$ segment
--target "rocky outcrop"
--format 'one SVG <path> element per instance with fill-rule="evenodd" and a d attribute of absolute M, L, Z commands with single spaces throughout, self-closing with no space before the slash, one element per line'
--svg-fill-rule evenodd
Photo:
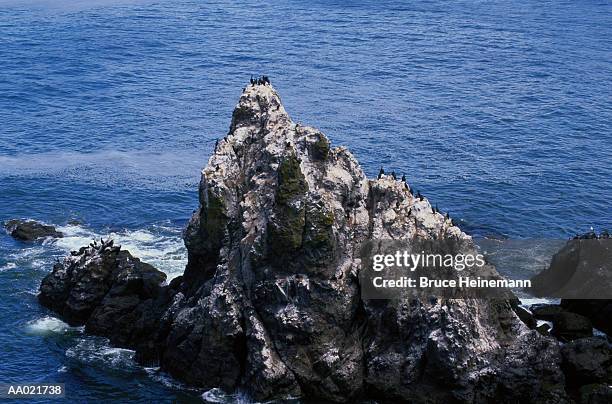
<path fill-rule="evenodd" d="M 161 287 L 167 276 L 148 264 L 142 262 L 110 241 L 95 242 L 74 252 L 63 261 L 55 264 L 51 273 L 44 278 L 40 287 L 39 301 L 45 306 L 60 314 L 65 321 L 72 325 L 85 325 L 88 332 L 108 337 L 115 345 L 135 347 L 148 343 L 150 333 L 158 330 L 160 317 L 167 307 L 166 298 L 171 291 L 169 287 Z"/>
<path fill-rule="evenodd" d="M 62 238 L 63 234 L 50 225 L 46 225 L 33 220 L 12 219 L 4 223 L 7 232 L 14 238 L 21 241 L 34 241 L 43 238 L 51 237 L 52 238 Z"/>
<path fill-rule="evenodd" d="M 612 247 L 612 239 L 606 238 L 579 238 L 568 241 L 553 257 L 550 266 L 532 278 L 532 286 L 531 291 L 535 296 L 554 297 L 568 299 L 592 299 L 597 300 L 601 299 L 612 298 Z"/>
<path fill-rule="evenodd" d="M 359 248 L 364 241 L 376 239 L 398 240 L 460 238 L 471 244 L 470 238 L 432 207 L 427 199 L 412 196 L 408 185 L 387 174 L 375 180 L 368 179 L 355 159 L 344 147 L 331 147 L 329 139 L 318 130 L 292 122 L 273 87 L 265 84 L 246 87 L 234 112 L 228 136 L 220 141 L 203 172 L 199 188 L 200 205 L 184 231 L 189 260 L 184 275 L 160 289 L 156 272 L 125 257 L 132 265 L 120 265 L 119 251 L 101 253 L 93 246 L 57 266 L 41 288 L 41 301 L 73 321 L 85 322 L 90 331 L 106 335 L 124 345 L 135 347 L 140 360 L 157 361 L 162 369 L 190 384 L 204 388 L 245 389 L 257 400 L 295 396 L 343 403 L 363 397 L 395 401 L 426 402 L 567 402 L 558 345 L 554 340 L 526 327 L 517 317 L 509 300 L 431 299 L 366 300 L 361 298 L 359 278 L 361 267 Z M 140 286 L 127 287 L 132 276 Z M 96 264 L 89 264 L 89 254 L 96 256 Z"/>

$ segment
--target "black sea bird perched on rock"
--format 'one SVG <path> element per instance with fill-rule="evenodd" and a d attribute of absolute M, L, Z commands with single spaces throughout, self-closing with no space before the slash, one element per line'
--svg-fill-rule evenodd
<path fill-rule="evenodd" d="M 392 171 L 391 175 L 394 180 L 398 179 L 396 177 L 396 175 L 395 171 Z"/>
<path fill-rule="evenodd" d="M 386 174 L 385 173 L 384 169 L 381 165 L 380 171 L 379 169 L 378 179 L 381 179 L 382 175 Z"/>
<path fill-rule="evenodd" d="M 448 211 L 445 215 L 445 219 L 447 219 L 447 221 L 450 217 Z"/>
<path fill-rule="evenodd" d="M 401 180 L 402 182 L 406 183 L 406 178 L 405 174 L 403 174 Z"/>

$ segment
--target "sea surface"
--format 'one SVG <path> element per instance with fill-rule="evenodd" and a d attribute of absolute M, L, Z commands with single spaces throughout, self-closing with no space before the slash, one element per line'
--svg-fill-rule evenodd
<path fill-rule="evenodd" d="M 371 177 L 382 167 L 407 176 L 409 183 L 476 237 L 561 240 L 581 231 L 612 229 L 612 4 L 608 1 L 362 1 L 268 1 L 0 0 L 0 219 L 33 218 L 58 226 L 68 237 L 37 244 L 18 243 L 0 231 L 0 382 L 65 382 L 69 401 L 156 401 L 249 400 L 243 396 L 223 399 L 219 393 L 190 390 L 155 369 L 136 366 L 132 351 L 112 348 L 105 340 L 84 335 L 81 329 L 69 327 L 36 304 L 37 287 L 55 260 L 95 238 L 111 236 L 137 256 L 173 276 L 181 273 L 187 259 L 180 232 L 197 203 L 197 182 L 216 140 L 227 133 L 233 108 L 251 75 L 268 74 L 294 120 L 320 128 L 337 145 L 348 146 Z M 546 242 L 535 243 L 531 259 L 514 260 L 520 273 L 546 264 Z"/>

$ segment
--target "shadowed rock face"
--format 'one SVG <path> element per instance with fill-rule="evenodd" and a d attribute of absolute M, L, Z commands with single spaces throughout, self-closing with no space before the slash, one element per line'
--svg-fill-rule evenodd
<path fill-rule="evenodd" d="M 517 318 L 508 302 L 476 300 L 361 300 L 359 280 L 361 242 L 372 239 L 469 238 L 439 213 L 433 213 L 429 202 L 412 197 L 406 185 L 384 174 L 379 180 L 368 180 L 355 159 L 344 147 L 332 148 L 328 139 L 316 129 L 294 124 L 287 114 L 272 86 L 257 85 L 246 87 L 235 110 L 228 136 L 220 142 L 203 172 L 199 189 L 200 204 L 184 233 L 189 259 L 184 275 L 137 305 L 136 313 L 152 313 L 142 323 L 122 321 L 122 343 L 136 347 L 139 359 L 159 361 L 160 367 L 185 382 L 206 388 L 246 389 L 258 400 L 298 395 L 342 403 L 363 396 L 396 401 L 427 402 L 565 402 L 564 379 L 560 369 L 560 353 L 555 341 L 529 329 Z M 114 312 L 106 307 L 108 294 L 94 299 L 104 321 L 86 320 L 93 332 L 103 330 L 113 336 Z M 53 285 L 40 295 L 53 295 L 63 287 Z M 63 305 L 47 304 L 61 312 Z M 151 331 L 145 337 L 138 327 Z"/>

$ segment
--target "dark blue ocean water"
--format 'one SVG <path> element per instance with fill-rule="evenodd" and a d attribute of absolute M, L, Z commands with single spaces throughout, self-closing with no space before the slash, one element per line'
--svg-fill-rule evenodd
<path fill-rule="evenodd" d="M 0 234 L 0 381 L 65 381 L 72 400 L 142 400 L 198 397 L 202 392 L 186 392 L 154 369 L 143 369 L 132 364 L 130 351 L 117 350 L 55 320 L 36 304 L 36 288 L 54 260 L 93 237 L 112 234 L 135 254 L 173 275 L 180 273 L 186 259 L 179 232 L 197 203 L 196 191 L 200 168 L 204 165 L 216 139 L 226 134 L 233 107 L 251 74 L 269 74 L 294 120 L 321 128 L 335 144 L 349 146 L 370 176 L 380 167 L 406 174 L 411 184 L 460 221 L 463 228 L 475 235 L 562 238 L 591 227 L 612 229 L 612 4 L 607 1 L 293 1 L 277 1 L 256 5 L 244 1 L 33 0 L 0 0 L 0 220 L 26 216 L 61 226 L 68 238 L 42 245 L 23 245 Z M 65 225 L 74 218 L 80 225 Z"/>

